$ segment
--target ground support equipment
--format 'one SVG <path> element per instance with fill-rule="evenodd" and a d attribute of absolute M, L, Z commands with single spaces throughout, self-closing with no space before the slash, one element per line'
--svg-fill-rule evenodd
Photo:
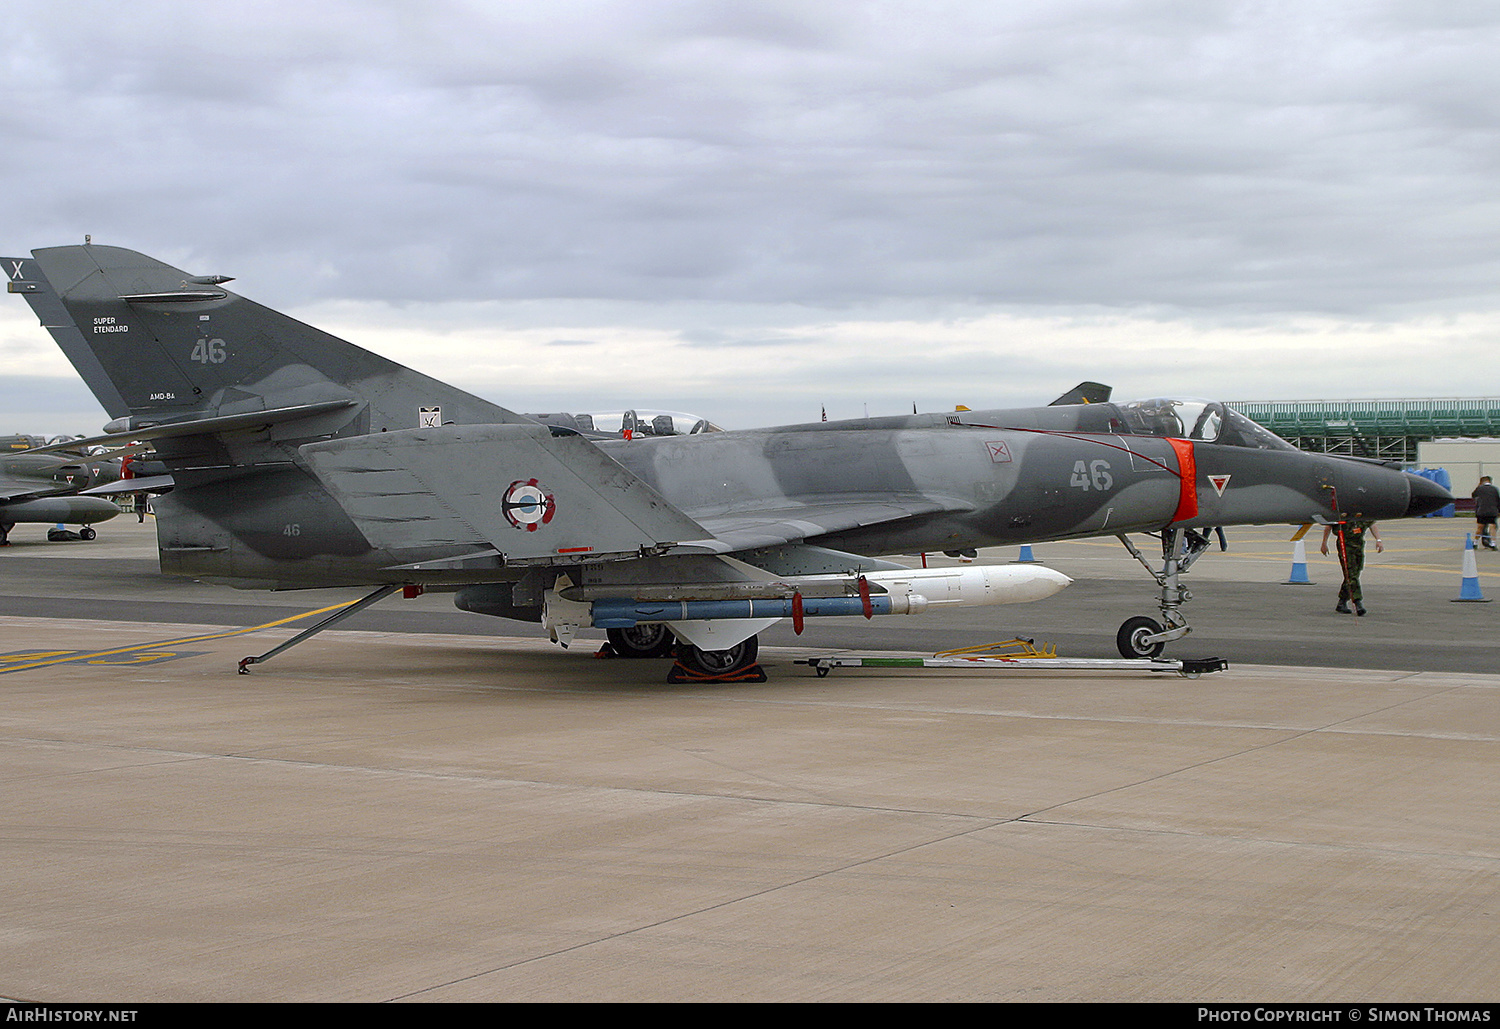
<path fill-rule="evenodd" d="M 1172 659 L 1159 657 L 1106 659 L 1060 658 L 1049 644 L 1037 648 L 1031 639 L 1019 638 L 1001 643 L 938 653 L 931 657 L 896 657 L 850 654 L 800 659 L 793 663 L 811 666 L 819 677 L 824 677 L 834 668 L 856 667 L 873 668 L 909 668 L 1122 671 L 1168 672 L 1189 678 L 1229 668 L 1228 661 L 1220 658 Z"/>

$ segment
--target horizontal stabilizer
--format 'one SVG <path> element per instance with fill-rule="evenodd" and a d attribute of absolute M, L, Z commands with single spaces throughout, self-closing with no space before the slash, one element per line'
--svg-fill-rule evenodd
<path fill-rule="evenodd" d="M 271 425 L 296 421 L 355 407 L 358 402 L 352 399 L 335 400 L 211 417 L 191 418 L 145 426 L 97 436 L 69 440 L 44 447 L 32 448 L 28 453 L 63 453 L 99 445 L 111 446 L 217 433 L 263 429 Z"/>
<path fill-rule="evenodd" d="M 123 479 L 81 491 L 79 495 L 104 497 L 147 493 L 160 493 L 169 491 L 175 487 L 174 477 L 168 473 L 161 475 Z"/>
<path fill-rule="evenodd" d="M 706 531 L 583 437 L 573 434 L 554 436 L 547 426 L 535 424 L 492 424 L 403 430 L 307 444 L 300 448 L 311 469 L 373 545 L 395 552 L 445 547 L 488 545 L 503 554 L 507 564 L 618 559 L 659 552 L 679 540 L 704 538 Z"/>

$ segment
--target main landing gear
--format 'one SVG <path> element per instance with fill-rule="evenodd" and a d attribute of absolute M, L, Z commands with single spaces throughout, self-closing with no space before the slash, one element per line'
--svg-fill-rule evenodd
<path fill-rule="evenodd" d="M 1156 571 L 1130 540 L 1124 534 L 1117 537 L 1131 553 L 1155 579 L 1161 590 L 1159 605 L 1161 621 L 1145 616 L 1132 617 L 1122 624 L 1117 634 L 1117 647 L 1121 655 L 1128 658 L 1154 658 L 1162 653 L 1166 645 L 1187 635 L 1192 630 L 1178 608 L 1191 599 L 1191 593 L 1181 584 L 1179 579 L 1209 547 L 1209 535 L 1195 529 L 1165 529 L 1161 535 L 1163 560 L 1161 572 Z"/>
<path fill-rule="evenodd" d="M 677 646 L 676 638 L 664 623 L 641 623 L 629 628 L 611 628 L 606 630 L 606 636 L 615 656 L 626 658 L 662 658 L 671 656 Z"/>
<path fill-rule="evenodd" d="M 758 636 L 752 636 L 727 650 L 717 651 L 706 651 L 686 643 L 680 644 L 677 649 L 678 664 L 697 676 L 718 678 L 738 675 L 755 665 L 758 654 Z"/>
<path fill-rule="evenodd" d="M 765 681 L 763 672 L 758 665 L 758 636 L 753 636 L 725 650 L 704 650 L 685 642 L 679 642 L 667 626 L 660 623 L 642 623 L 630 628 L 613 628 L 606 630 L 609 651 L 616 657 L 642 659 L 676 656 L 676 661 L 668 678 L 668 682 L 731 681 Z M 600 656 L 612 656 L 601 649 Z"/>

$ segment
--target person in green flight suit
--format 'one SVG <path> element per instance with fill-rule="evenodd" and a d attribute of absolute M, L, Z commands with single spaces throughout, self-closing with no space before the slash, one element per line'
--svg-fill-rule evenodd
<path fill-rule="evenodd" d="M 1360 578 L 1364 565 L 1365 553 L 1365 538 L 1367 534 L 1374 539 L 1377 553 L 1383 552 L 1383 544 L 1373 521 L 1346 517 L 1335 525 L 1328 525 L 1324 527 L 1320 552 L 1326 556 L 1329 552 L 1329 534 L 1335 534 L 1338 553 L 1344 576 L 1335 610 L 1340 613 L 1351 614 L 1349 604 L 1353 602 L 1353 613 L 1359 616 L 1366 615 L 1366 609 L 1363 605 Z"/>

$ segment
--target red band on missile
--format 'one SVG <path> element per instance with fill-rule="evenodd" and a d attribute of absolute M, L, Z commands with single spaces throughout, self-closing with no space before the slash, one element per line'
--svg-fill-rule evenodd
<path fill-rule="evenodd" d="M 872 618 L 873 614 L 873 608 L 870 593 L 869 584 L 865 576 L 861 575 L 858 579 L 858 591 L 861 599 L 863 615 L 867 620 Z"/>
<path fill-rule="evenodd" d="M 792 599 L 792 605 L 791 609 L 794 634 L 801 635 L 803 631 L 805 620 L 802 595 L 798 592 L 795 592 Z"/>

